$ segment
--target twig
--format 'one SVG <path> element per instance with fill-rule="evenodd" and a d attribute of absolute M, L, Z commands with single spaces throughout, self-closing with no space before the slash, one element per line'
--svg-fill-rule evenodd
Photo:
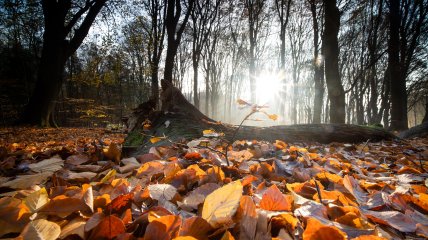
<path fill-rule="evenodd" d="M 321 191 L 317 182 L 315 178 L 313 178 L 317 192 L 320 202 L 320 203 L 324 205 L 322 198 Z"/>

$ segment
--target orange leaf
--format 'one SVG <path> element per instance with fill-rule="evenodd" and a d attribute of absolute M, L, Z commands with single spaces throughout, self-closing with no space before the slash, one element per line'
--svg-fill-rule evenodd
<path fill-rule="evenodd" d="M 304 230 L 303 235 L 303 240 L 328 240 L 333 239 L 338 240 L 342 239 L 345 240 L 347 239 L 347 235 L 343 232 L 337 228 L 333 226 L 328 226 L 324 225 L 319 221 L 314 218 L 308 218 L 307 220 L 305 232 Z"/>
<path fill-rule="evenodd" d="M 209 233 L 212 229 L 211 225 L 205 220 L 203 218 L 195 216 L 187 219 L 184 221 L 179 233 L 180 236 L 191 236 L 197 239 L 208 239 Z"/>
<path fill-rule="evenodd" d="M 114 238 L 120 234 L 125 232 L 125 228 L 124 224 L 121 219 L 113 215 L 111 215 L 103 218 L 100 222 L 93 230 L 89 238 L 90 239 L 110 239 Z"/>
<path fill-rule="evenodd" d="M 334 183 L 342 184 L 343 182 L 343 178 L 336 174 L 332 174 L 328 172 L 321 172 L 316 175 L 316 176 L 321 182 L 328 181 Z"/>
<path fill-rule="evenodd" d="M 274 211 L 291 211 L 292 207 L 292 200 L 291 196 L 287 197 L 283 194 L 281 192 L 277 187 L 275 184 L 270 187 L 266 191 L 263 195 L 262 199 L 260 203 L 260 208 L 267 210 Z"/>
<path fill-rule="evenodd" d="M 185 154 L 184 158 L 190 160 L 198 160 L 202 159 L 202 157 L 200 153 L 198 152 L 189 152 Z"/>
<path fill-rule="evenodd" d="M 154 220 L 148 224 L 144 237 L 145 240 L 168 240 L 177 237 L 178 233 L 181 223 L 181 217 L 179 216 L 173 215 L 169 215 L 167 216 L 163 216 L 159 218 Z"/>
<path fill-rule="evenodd" d="M 287 213 L 283 213 L 285 214 L 282 214 L 272 217 L 271 221 L 272 227 L 272 229 L 278 229 L 285 228 L 287 229 L 289 233 L 293 233 L 296 228 L 298 223 L 299 223 L 298 219 L 291 214 Z"/>
<path fill-rule="evenodd" d="M 104 211 L 107 214 L 120 214 L 131 207 L 132 202 L 134 194 L 132 193 L 131 193 L 124 195 L 120 195 L 114 199 L 113 199 L 109 205 L 107 205 Z"/>
<path fill-rule="evenodd" d="M 278 140 L 276 140 L 274 144 L 274 145 L 278 150 L 282 150 L 286 148 L 288 146 L 285 142 Z"/>
<path fill-rule="evenodd" d="M 226 231 L 222 237 L 221 240 L 235 240 L 235 239 L 229 231 Z"/>
<path fill-rule="evenodd" d="M 237 103 L 240 105 L 247 105 L 249 106 L 252 105 L 247 102 L 241 99 L 237 99 Z"/>
<path fill-rule="evenodd" d="M 145 163 L 137 170 L 136 177 L 141 178 L 145 177 L 150 178 L 154 175 L 156 174 L 163 173 L 164 166 L 163 164 L 159 162 L 152 161 L 150 162 Z"/>

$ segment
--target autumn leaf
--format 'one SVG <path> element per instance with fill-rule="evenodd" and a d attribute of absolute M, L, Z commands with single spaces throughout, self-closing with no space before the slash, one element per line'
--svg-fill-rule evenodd
<path fill-rule="evenodd" d="M 275 184 L 270 187 L 266 191 L 263 195 L 262 199 L 260 203 L 260 208 L 271 211 L 291 211 L 292 205 L 292 197 L 283 195 L 276 185 Z"/>
<path fill-rule="evenodd" d="M 147 227 L 144 237 L 145 240 L 167 240 L 172 239 L 178 236 L 178 232 L 181 225 L 181 216 L 169 215 L 167 216 L 163 216 L 155 220 L 150 222 Z"/>
<path fill-rule="evenodd" d="M 80 211 L 86 211 L 90 210 L 88 206 L 80 199 L 64 196 L 66 195 L 61 195 L 54 198 L 37 211 L 40 213 L 42 213 L 50 215 L 55 215 L 61 217 L 65 217 L 75 212 Z"/>
<path fill-rule="evenodd" d="M 237 212 L 236 217 L 239 221 L 239 225 L 240 239 L 254 239 L 256 231 L 257 219 L 256 205 L 254 203 L 253 199 L 249 196 L 242 196 Z"/>
<path fill-rule="evenodd" d="M 53 222 L 43 219 L 40 219 L 32 221 L 24 228 L 20 236 L 24 239 L 46 240 L 50 240 L 57 239 L 61 233 L 61 229 L 59 225 Z"/>
<path fill-rule="evenodd" d="M 387 211 L 379 212 L 367 210 L 363 210 L 363 214 L 368 218 L 373 221 L 377 223 L 388 225 L 400 231 L 405 232 L 415 232 L 416 230 L 416 222 L 411 218 L 398 211 Z"/>
<path fill-rule="evenodd" d="M 50 172 L 52 173 L 59 170 L 63 168 L 64 164 L 64 161 L 60 158 L 57 156 L 55 157 L 38 162 L 39 163 L 29 164 L 28 166 L 32 171 L 40 173 L 45 172 Z"/>
<path fill-rule="evenodd" d="M 328 226 L 324 225 L 319 221 L 314 218 L 308 218 L 306 223 L 306 227 L 304 232 L 303 233 L 303 240 L 331 240 L 329 239 L 341 240 L 339 239 L 345 240 L 347 239 L 347 235 L 343 232 L 337 228 L 333 226 Z"/>
<path fill-rule="evenodd" d="M 228 231 L 226 231 L 222 237 L 221 240 L 235 240 L 235 239 L 232 234 Z"/>
<path fill-rule="evenodd" d="M 387 240 L 387 238 L 371 235 L 361 235 L 361 236 L 354 238 L 350 239 L 353 240 Z"/>
<path fill-rule="evenodd" d="M 211 225 L 205 220 L 203 218 L 195 216 L 196 217 L 192 217 L 185 220 L 184 221 L 181 228 L 180 227 L 179 235 L 182 236 L 189 236 L 194 237 L 194 238 L 203 240 L 204 239 L 208 239 L 209 233 L 212 229 Z"/>
<path fill-rule="evenodd" d="M 24 203 L 27 205 L 31 212 L 35 212 L 40 208 L 49 202 L 49 197 L 47 192 L 45 188 L 41 188 L 40 190 L 34 192 L 29 195 L 24 199 Z"/>
<path fill-rule="evenodd" d="M 251 105 L 251 104 L 241 99 L 237 99 L 237 103 L 240 105 L 252 106 Z"/>
<path fill-rule="evenodd" d="M 84 229 L 86 222 L 86 220 L 82 218 L 78 217 L 69 222 L 69 223 L 62 228 L 59 238 L 63 239 L 71 235 L 76 235 L 83 239 L 85 238 L 85 233 Z"/>
<path fill-rule="evenodd" d="M 106 207 L 104 211 L 107 214 L 120 214 L 131 207 L 132 202 L 134 194 L 132 193 L 128 193 L 130 194 L 121 195 L 112 200 Z"/>
<path fill-rule="evenodd" d="M 148 187 L 150 195 L 151 198 L 160 202 L 163 202 L 168 201 L 174 198 L 174 197 L 177 193 L 177 189 L 173 186 L 169 184 L 152 184 L 154 185 L 149 185 Z"/>
<path fill-rule="evenodd" d="M 162 140 L 164 138 L 162 137 L 153 137 L 149 139 L 152 144 L 156 143 Z"/>
<path fill-rule="evenodd" d="M 98 224 L 92 231 L 90 236 L 88 239 L 92 240 L 101 239 L 112 239 L 119 235 L 119 234 L 124 233 L 126 229 L 125 228 L 124 224 L 121 219 L 113 215 L 111 215 L 103 218 L 102 219 Z"/>
<path fill-rule="evenodd" d="M 224 224 L 231 222 L 232 218 L 236 211 L 239 205 L 240 198 L 242 197 L 242 192 L 243 188 L 241 183 L 239 180 L 228 184 L 214 191 L 206 197 L 203 207 L 202 216 L 212 227 L 216 228 Z"/>

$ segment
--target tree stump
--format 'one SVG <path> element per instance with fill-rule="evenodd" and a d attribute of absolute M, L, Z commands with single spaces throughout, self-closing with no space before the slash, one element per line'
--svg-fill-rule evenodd
<path fill-rule="evenodd" d="M 237 126 L 217 122 L 202 114 L 199 110 L 186 100 L 181 91 L 169 83 L 162 80 L 161 83 L 163 91 L 161 95 L 162 106 L 161 111 L 156 111 L 152 108 L 153 104 L 149 102 L 144 103 L 134 110 L 126 120 L 128 124 L 129 132 L 124 145 L 125 149 L 137 150 L 134 154 L 146 151 L 149 147 L 170 144 L 170 142 L 177 142 L 184 139 L 188 140 L 202 137 L 202 130 L 211 129 L 219 133 L 224 133 L 224 138 L 229 141 L 244 139 L 251 140 L 264 140 L 269 141 L 282 140 L 288 142 L 317 142 L 321 143 L 340 142 L 347 142 L 351 143 L 369 141 L 392 140 L 395 136 L 381 128 L 375 127 L 344 124 L 308 124 L 288 125 L 265 127 L 241 126 L 237 132 Z M 150 143 L 150 138 L 155 137 L 167 137 L 154 144 Z M 146 130 L 143 125 L 150 123 L 150 127 Z"/>

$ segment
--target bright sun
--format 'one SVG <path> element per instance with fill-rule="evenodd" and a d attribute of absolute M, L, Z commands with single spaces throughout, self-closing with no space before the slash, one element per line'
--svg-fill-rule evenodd
<path fill-rule="evenodd" d="M 281 76 L 279 74 L 267 72 L 262 72 L 257 78 L 257 82 L 256 86 L 257 86 L 256 92 L 257 98 L 257 103 L 260 104 L 265 104 L 274 102 L 275 98 L 277 98 L 279 93 L 282 91 L 283 84 L 281 80 Z"/>

